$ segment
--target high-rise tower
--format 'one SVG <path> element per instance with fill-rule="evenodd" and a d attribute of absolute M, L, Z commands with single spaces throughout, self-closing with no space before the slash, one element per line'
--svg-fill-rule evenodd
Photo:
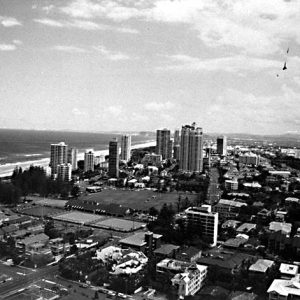
<path fill-rule="evenodd" d="M 87 150 L 84 155 L 84 172 L 92 171 L 93 173 L 94 169 L 94 152 L 91 150 Z"/>
<path fill-rule="evenodd" d="M 77 168 L 77 163 L 78 149 L 76 148 L 70 148 L 68 151 L 68 163 L 70 163 L 72 168 L 72 170 L 76 170 Z"/>
<path fill-rule="evenodd" d="M 198 127 L 197 128 L 195 123 L 191 124 L 193 125 L 188 125 L 182 126 L 181 135 L 180 152 L 179 169 L 183 171 L 192 172 L 202 172 L 203 168 L 203 135 L 202 128 Z"/>
<path fill-rule="evenodd" d="M 108 172 L 110 177 L 113 177 L 118 178 L 119 176 L 119 146 L 118 141 L 116 138 L 109 142 L 109 167 Z"/>
<path fill-rule="evenodd" d="M 131 147 L 131 136 L 129 135 L 123 135 L 121 139 L 121 160 L 125 160 L 127 163 L 130 159 Z"/>
<path fill-rule="evenodd" d="M 170 135 L 170 130 L 166 129 L 162 129 L 164 130 L 157 130 L 156 141 L 156 153 L 160 155 L 162 155 L 162 159 L 168 159 L 172 158 L 172 142 L 170 138 L 171 134 Z"/>
<path fill-rule="evenodd" d="M 217 140 L 217 152 L 219 155 L 226 156 L 227 154 L 227 137 L 225 136 L 221 136 L 223 137 L 218 137 Z"/>
<path fill-rule="evenodd" d="M 52 176 L 56 176 L 58 172 L 58 165 L 65 164 L 67 163 L 67 152 L 68 146 L 63 142 L 61 142 L 57 144 L 51 144 L 50 153 L 50 160 L 51 174 Z"/>

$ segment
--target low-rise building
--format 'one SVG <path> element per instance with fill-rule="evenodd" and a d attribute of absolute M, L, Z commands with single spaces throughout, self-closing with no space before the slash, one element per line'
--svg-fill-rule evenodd
<path fill-rule="evenodd" d="M 222 220 L 232 219 L 236 218 L 239 214 L 241 207 L 246 206 L 247 206 L 247 204 L 243 202 L 236 200 L 219 199 L 221 200 L 213 207 L 213 211 L 218 212 L 219 216 L 219 219 Z"/>
<path fill-rule="evenodd" d="M 294 277 L 298 274 L 299 268 L 299 266 L 297 265 L 288 264 L 284 263 L 281 263 L 280 266 L 279 270 L 281 274 L 281 278 L 284 279 L 290 279 Z"/>
<path fill-rule="evenodd" d="M 231 179 L 233 180 L 225 180 L 225 189 L 229 191 L 237 191 L 238 189 L 238 181 L 235 179 Z"/>
<path fill-rule="evenodd" d="M 269 226 L 269 230 L 272 232 L 276 232 L 279 231 L 284 234 L 288 236 L 290 235 L 292 227 L 292 225 L 291 223 L 277 222 L 273 221 L 275 222 L 270 222 Z"/>
<path fill-rule="evenodd" d="M 176 288 L 178 296 L 180 297 L 191 296 L 195 295 L 203 286 L 207 275 L 207 267 L 201 265 L 195 264 L 186 268 L 184 272 L 182 273 L 176 274 L 172 279 L 171 278 L 172 286 Z"/>
<path fill-rule="evenodd" d="M 120 240 L 119 243 L 120 244 L 122 248 L 129 248 L 148 254 L 152 253 L 153 251 L 161 246 L 161 241 L 162 235 L 156 234 L 152 232 L 140 232 Z"/>
<path fill-rule="evenodd" d="M 266 259 L 258 259 L 256 262 L 249 267 L 249 275 L 252 276 L 262 275 L 265 276 L 271 268 L 275 265 L 274 261 Z"/>
<path fill-rule="evenodd" d="M 180 249 L 176 255 L 176 259 L 182 261 L 191 262 L 195 262 L 201 257 L 202 253 L 202 251 L 194 247 L 183 247 L 185 248 Z"/>
<path fill-rule="evenodd" d="M 180 247 L 176 245 L 170 244 L 164 244 L 159 248 L 155 249 L 153 253 L 154 253 L 156 259 L 173 258 L 175 258 L 175 256 L 178 251 Z"/>
<path fill-rule="evenodd" d="M 237 228 L 237 232 L 240 233 L 246 233 L 246 234 L 251 232 L 251 231 L 255 230 L 257 226 L 256 224 L 248 223 L 243 223 L 242 225 Z"/>
<path fill-rule="evenodd" d="M 272 283 L 267 291 L 269 295 L 269 300 L 281 300 L 296 299 L 300 299 L 300 275 L 298 274 L 293 278 L 289 280 L 287 279 L 275 279 Z"/>

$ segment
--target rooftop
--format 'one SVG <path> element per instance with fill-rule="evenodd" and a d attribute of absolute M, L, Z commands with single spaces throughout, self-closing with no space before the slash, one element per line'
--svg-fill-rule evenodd
<path fill-rule="evenodd" d="M 141 246 L 146 245 L 145 238 L 145 232 L 140 232 L 120 240 L 119 243 L 124 244 L 136 246 Z M 156 239 L 160 238 L 163 236 L 158 234 L 153 234 L 153 238 Z"/>
<path fill-rule="evenodd" d="M 292 224 L 290 223 L 277 222 L 273 221 L 275 222 L 270 222 L 269 226 L 269 230 L 272 231 L 281 231 L 281 232 L 286 234 L 290 234 L 292 228 Z"/>
<path fill-rule="evenodd" d="M 264 273 L 270 268 L 274 265 L 274 261 L 265 259 L 258 259 L 256 262 L 249 267 L 249 271 L 255 272 Z"/>
<path fill-rule="evenodd" d="M 159 248 L 154 251 L 155 254 L 168 255 L 179 249 L 180 247 L 176 245 L 170 244 L 165 244 L 163 245 Z"/>
<path fill-rule="evenodd" d="M 296 275 L 298 272 L 299 266 L 295 265 L 288 264 L 282 263 L 281 264 L 279 270 L 282 274 L 292 275 Z"/>
<path fill-rule="evenodd" d="M 293 295 L 300 296 L 300 283 L 299 276 L 300 275 L 296 276 L 290 280 L 279 279 L 275 279 L 272 283 L 267 291 L 268 293 L 275 292 L 280 295 L 283 296 L 288 297 L 289 295 Z"/>

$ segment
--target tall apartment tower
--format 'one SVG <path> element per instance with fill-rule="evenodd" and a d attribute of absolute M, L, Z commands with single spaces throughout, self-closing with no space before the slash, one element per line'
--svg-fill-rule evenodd
<path fill-rule="evenodd" d="M 131 147 L 131 136 L 129 135 L 123 135 L 121 139 L 121 160 L 125 160 L 127 163 L 130 159 Z"/>
<path fill-rule="evenodd" d="M 118 178 L 119 176 L 119 144 L 117 139 L 116 138 L 109 142 L 109 158 L 108 175 L 111 177 Z"/>
<path fill-rule="evenodd" d="M 174 137 L 173 154 L 173 158 L 177 160 L 181 159 L 180 158 L 180 132 L 177 128 L 177 131 L 176 129 L 174 133 Z"/>
<path fill-rule="evenodd" d="M 72 166 L 69 162 L 68 164 L 64 164 L 58 165 L 58 169 L 57 178 L 58 179 L 62 181 L 71 181 L 72 177 Z"/>
<path fill-rule="evenodd" d="M 162 129 L 164 130 L 157 130 L 156 141 L 156 153 L 160 155 L 162 155 L 162 159 L 168 159 L 172 158 L 172 146 L 171 135 L 170 130 L 166 129 Z"/>
<path fill-rule="evenodd" d="M 191 125 L 186 125 L 182 127 L 181 134 L 180 152 L 179 169 L 183 171 L 192 172 L 202 172 L 203 168 L 203 135 L 202 128 L 198 127 L 197 128 L 195 122 Z"/>
<path fill-rule="evenodd" d="M 191 207 L 189 208 L 185 211 L 187 218 L 186 220 L 187 224 L 194 226 L 195 228 L 199 230 L 203 238 L 212 246 L 216 246 L 217 242 L 218 230 L 218 213 L 216 212 L 212 212 L 211 206 L 209 205 L 203 205 L 200 207 Z"/>
<path fill-rule="evenodd" d="M 93 171 L 94 171 L 94 152 L 91 150 L 87 150 L 84 155 L 84 172 Z"/>
<path fill-rule="evenodd" d="M 76 170 L 77 168 L 77 163 L 78 149 L 76 148 L 71 148 L 69 149 L 68 150 L 68 163 L 70 163 L 72 168 L 72 170 Z"/>
<path fill-rule="evenodd" d="M 58 165 L 65 164 L 67 163 L 67 157 L 68 151 L 67 153 L 68 146 L 63 142 L 61 142 L 57 144 L 51 144 L 50 153 L 50 162 L 49 166 L 51 167 L 51 175 L 55 177 L 57 175 L 58 171 Z"/>
<path fill-rule="evenodd" d="M 221 136 L 223 137 L 218 137 L 217 140 L 217 152 L 219 155 L 226 156 L 227 154 L 227 137 L 225 136 Z"/>

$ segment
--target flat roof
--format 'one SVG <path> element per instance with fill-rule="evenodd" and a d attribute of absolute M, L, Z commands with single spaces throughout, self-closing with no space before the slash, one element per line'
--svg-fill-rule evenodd
<path fill-rule="evenodd" d="M 75 211 L 73 212 L 65 213 L 60 215 L 54 216 L 53 219 L 56 220 L 70 222 L 80 224 L 86 224 L 102 220 L 104 218 L 106 218 L 104 216 L 86 213 L 84 213 Z"/>
<path fill-rule="evenodd" d="M 145 238 L 145 236 L 146 232 L 140 232 L 120 240 L 119 243 L 124 244 L 136 246 L 141 246 L 146 245 Z M 153 234 L 153 238 L 159 238 L 163 236 L 158 234 Z"/>
<path fill-rule="evenodd" d="M 281 263 L 280 267 L 279 269 L 281 273 L 291 275 L 296 275 L 298 272 L 299 266 L 290 264 Z"/>
<path fill-rule="evenodd" d="M 93 224 L 95 227 L 99 227 L 107 229 L 110 229 L 118 231 L 126 231 L 124 232 L 133 231 L 142 228 L 146 226 L 146 224 L 144 223 L 128 220 L 116 218 L 110 218 L 105 220 L 99 221 Z"/>

